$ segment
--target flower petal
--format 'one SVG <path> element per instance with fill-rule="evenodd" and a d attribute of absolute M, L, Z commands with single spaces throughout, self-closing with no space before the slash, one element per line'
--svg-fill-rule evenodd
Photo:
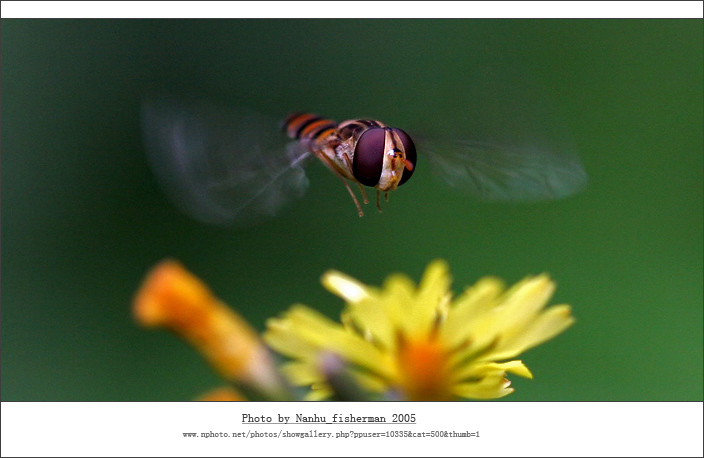
<path fill-rule="evenodd" d="M 460 383 L 455 385 L 453 389 L 453 394 L 464 398 L 483 399 L 494 399 L 503 397 L 515 391 L 510 386 L 510 382 L 503 376 L 501 372 L 497 372 L 487 376 L 479 381 L 475 382 Z"/>
<path fill-rule="evenodd" d="M 241 317 L 215 297 L 209 289 L 195 276 L 189 272 L 177 261 L 165 260 L 153 268 L 147 275 L 134 300 L 133 310 L 135 317 L 140 324 L 151 327 L 164 327 L 176 333 L 198 349 L 214 368 L 224 377 L 230 381 L 252 385 L 272 395 L 281 396 L 284 390 L 268 351 L 254 329 Z"/>
<path fill-rule="evenodd" d="M 406 334 L 412 332 L 412 329 L 418 326 L 417 323 L 421 317 L 418 312 L 414 299 L 415 293 L 415 285 L 410 278 L 401 274 L 393 274 L 386 278 L 381 295 L 381 301 L 384 312 L 387 314 L 389 322 L 395 327 L 394 339 L 399 332 Z"/>
<path fill-rule="evenodd" d="M 391 375 L 390 366 L 386 357 L 372 344 L 356 334 L 347 331 L 339 324 L 313 310 L 303 306 L 297 306 L 290 309 L 278 323 L 274 321 L 274 326 L 269 328 L 264 336 L 265 341 L 278 351 L 289 356 L 296 356 L 296 350 L 292 346 L 305 349 L 307 355 L 314 354 L 324 350 L 337 354 L 350 363 L 362 366 L 377 374 L 387 377 Z"/>
<path fill-rule="evenodd" d="M 525 378 L 532 379 L 533 375 L 528 368 L 523 362 L 519 360 L 514 360 L 516 361 L 511 361 L 506 363 L 498 364 L 502 367 L 508 372 L 510 372 Z"/>
<path fill-rule="evenodd" d="M 476 316 L 472 321 L 472 328 L 470 336 L 471 345 L 475 348 L 484 348 L 490 344 L 494 349 L 503 348 L 505 342 L 513 342 L 536 317 L 554 291 L 554 283 L 545 275 L 534 277 L 529 277 L 516 284 L 498 298 L 495 306 Z M 515 356 L 515 353 L 500 357 L 496 354 L 505 354 L 493 352 L 485 354 L 483 358 L 503 359 L 509 357 Z"/>
<path fill-rule="evenodd" d="M 299 331 L 293 326 L 291 320 L 287 320 L 285 316 L 281 318 L 271 318 L 266 322 L 267 330 L 263 337 L 265 341 L 271 348 L 284 355 L 291 357 L 298 357 L 304 359 L 313 359 L 317 354 L 319 350 L 319 346 L 307 340 L 301 336 Z M 299 304 L 292 307 L 304 307 Z M 328 324 L 321 324 L 324 326 Z"/>
<path fill-rule="evenodd" d="M 451 278 L 449 274 L 449 268 L 446 262 L 442 260 L 435 260 L 428 265 L 419 285 L 412 314 L 407 314 L 410 318 L 407 328 L 407 332 L 412 335 L 417 334 L 427 333 L 435 326 L 439 311 L 440 306 L 449 293 Z"/>
<path fill-rule="evenodd" d="M 446 341 L 448 346 L 452 347 L 470 339 L 478 332 L 477 319 L 499 304 L 498 300 L 505 287 L 503 281 L 494 277 L 483 277 L 471 287 L 466 289 L 463 294 L 459 296 L 448 310 L 446 319 L 441 331 L 442 339 Z"/>
<path fill-rule="evenodd" d="M 337 295 L 350 303 L 358 303 L 372 295 L 368 287 L 349 276 L 335 270 L 331 270 L 322 275 L 321 283 L 331 292 Z"/>
<path fill-rule="evenodd" d="M 552 306 L 542 313 L 529 323 L 519 332 L 513 333 L 510 339 L 506 338 L 495 350 L 485 356 L 488 358 L 499 359 L 511 358 L 556 336 L 572 325 L 575 321 L 571 314 L 571 309 L 568 305 Z"/>
<path fill-rule="evenodd" d="M 331 388 L 326 385 L 322 383 L 313 387 L 312 387 L 311 391 L 306 394 L 305 399 L 307 401 L 321 401 L 331 397 L 334 393 Z"/>
<path fill-rule="evenodd" d="M 323 382 L 321 374 L 313 364 L 301 362 L 289 362 L 281 366 L 281 371 L 285 374 L 292 383 L 299 386 L 304 386 Z"/>
<path fill-rule="evenodd" d="M 345 321 L 351 320 L 354 327 L 359 330 L 361 335 L 367 340 L 371 340 L 386 350 L 392 351 L 395 345 L 397 325 L 394 321 L 394 315 L 387 312 L 385 302 L 375 296 L 363 300 L 354 304 L 349 304 L 347 309 L 342 313 L 345 317 Z"/>

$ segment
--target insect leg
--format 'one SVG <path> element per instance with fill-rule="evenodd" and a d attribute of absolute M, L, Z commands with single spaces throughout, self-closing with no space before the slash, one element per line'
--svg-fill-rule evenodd
<path fill-rule="evenodd" d="M 367 198 L 366 193 L 363 186 L 358 182 L 357 184 L 363 198 L 363 200 L 364 204 L 368 204 L 369 202 Z"/>
<path fill-rule="evenodd" d="M 362 187 L 361 183 L 357 182 L 358 187 L 362 196 L 364 205 L 369 203 L 369 202 L 367 198 L 366 193 L 363 186 Z M 352 171 L 352 164 L 350 159 L 346 152 L 343 156 L 349 170 Z"/>
<path fill-rule="evenodd" d="M 358 211 L 360 217 L 364 216 L 362 209 L 357 199 L 349 185 L 342 174 L 336 169 L 334 165 L 328 157 L 322 152 L 316 151 L 315 153 L 318 158 L 322 160 L 325 165 L 340 179 L 348 191 Z M 365 201 L 366 204 L 366 198 Z"/>

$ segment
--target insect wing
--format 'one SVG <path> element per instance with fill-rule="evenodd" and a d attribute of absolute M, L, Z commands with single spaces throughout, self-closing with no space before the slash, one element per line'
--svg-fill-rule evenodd
<path fill-rule="evenodd" d="M 236 225 L 252 224 L 274 216 L 288 203 L 302 196 L 307 189 L 308 181 L 303 166 L 309 154 L 306 145 L 299 142 L 287 142 L 279 131 L 277 122 L 250 111 L 228 111 L 203 103 L 189 103 L 164 99 L 146 101 L 142 108 L 142 127 L 150 164 L 162 187 L 177 207 L 192 217 L 205 223 Z"/>
<path fill-rule="evenodd" d="M 547 88 L 520 69 L 498 64 L 489 66 L 478 65 L 459 77 L 452 87 L 454 96 L 446 102 L 447 112 L 454 114 L 443 118 L 440 125 L 426 124 L 427 131 L 439 133 L 426 141 L 418 139 L 418 150 L 427 160 L 430 169 L 453 188 L 466 191 L 480 200 L 526 202 L 564 198 L 579 191 L 587 184 L 587 176 L 558 105 Z M 426 114 L 429 121 L 433 121 L 433 116 Z"/>
<path fill-rule="evenodd" d="M 453 188 L 465 191 L 482 201 L 503 201 L 526 202 L 565 198 L 581 190 L 587 184 L 587 175 L 577 153 L 567 147 L 563 149 L 555 149 L 547 146 L 494 144 L 469 141 L 435 140 L 419 143 L 419 149 L 428 161 L 433 172 Z"/>

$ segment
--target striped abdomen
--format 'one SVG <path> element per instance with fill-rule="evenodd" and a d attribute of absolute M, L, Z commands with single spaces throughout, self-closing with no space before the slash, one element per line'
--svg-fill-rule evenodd
<path fill-rule="evenodd" d="M 304 140 L 317 140 L 322 139 L 334 132 L 337 127 L 337 123 L 332 120 L 308 113 L 295 113 L 286 118 L 283 125 L 283 129 L 290 138 Z"/>
<path fill-rule="evenodd" d="M 321 140 L 338 130 L 339 138 L 343 141 L 354 136 L 356 140 L 363 132 L 371 127 L 385 127 L 384 123 L 374 120 L 362 119 L 345 121 L 339 125 L 333 120 L 309 113 L 295 113 L 286 118 L 283 124 L 283 129 L 287 134 L 289 138 L 305 140 Z"/>

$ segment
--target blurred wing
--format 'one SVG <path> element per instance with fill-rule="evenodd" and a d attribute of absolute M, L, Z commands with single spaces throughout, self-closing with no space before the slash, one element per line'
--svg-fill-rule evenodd
<path fill-rule="evenodd" d="M 558 151 L 545 147 L 495 145 L 468 141 L 434 141 L 426 144 L 420 143 L 419 148 L 425 155 L 433 172 L 454 188 L 466 191 L 482 201 L 505 201 L 528 202 L 564 198 L 579 191 L 587 184 L 587 175 L 576 153 L 567 149 Z"/>
<path fill-rule="evenodd" d="M 229 112 L 203 103 L 187 103 L 164 99 L 144 102 L 142 109 L 142 128 L 150 164 L 160 183 L 175 205 L 192 217 L 205 223 L 238 225 L 254 223 L 275 216 L 282 207 L 305 193 L 309 182 L 302 167 L 309 154 L 305 145 L 298 142 L 287 143 L 276 122 L 250 111 Z"/>
<path fill-rule="evenodd" d="M 447 75 L 440 92 L 434 92 L 433 85 L 418 88 L 418 92 L 429 91 L 428 103 L 411 131 L 426 132 L 432 135 L 425 144 L 417 137 L 419 161 L 427 161 L 431 170 L 454 188 L 466 191 L 481 200 L 525 202 L 564 198 L 579 191 L 587 184 L 587 175 L 572 140 L 572 136 L 552 90 L 530 71 L 511 60 L 506 62 L 479 55 L 468 55 L 463 71 Z M 420 171 L 425 166 L 419 162 Z"/>

